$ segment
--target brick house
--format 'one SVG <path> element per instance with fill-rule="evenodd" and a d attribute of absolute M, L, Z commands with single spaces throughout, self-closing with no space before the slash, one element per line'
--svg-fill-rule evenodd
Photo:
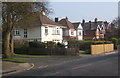
<path fill-rule="evenodd" d="M 96 17 L 94 21 L 95 22 L 88 21 L 90 22 L 85 22 L 85 20 L 82 21 L 83 33 L 83 39 L 86 40 L 95 40 L 104 39 L 105 37 L 106 31 L 108 26 L 108 22 L 106 21 L 98 21 Z"/>

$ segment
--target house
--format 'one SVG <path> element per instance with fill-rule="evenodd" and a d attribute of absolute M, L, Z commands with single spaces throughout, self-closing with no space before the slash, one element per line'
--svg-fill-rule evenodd
<path fill-rule="evenodd" d="M 29 19 L 29 17 L 32 17 L 32 19 L 29 25 L 27 23 L 27 26 L 22 26 L 24 27 L 20 26 L 16 26 L 18 27 L 14 28 L 13 32 L 14 34 L 14 39 L 25 39 L 29 41 L 36 41 L 45 42 L 52 41 L 58 43 L 56 42 L 62 43 L 63 39 L 63 29 L 67 27 L 65 27 L 53 21 L 46 16 L 44 12 L 36 12 L 32 14 L 26 18 L 24 19 Z"/>
<path fill-rule="evenodd" d="M 103 22 L 105 21 L 98 21 L 96 17 L 94 21 L 95 22 L 88 21 L 90 22 L 85 22 L 85 20 L 82 21 L 83 33 L 83 39 L 86 40 L 93 40 L 96 39 L 94 40 L 103 39 L 105 38 L 106 30 L 108 26 L 108 22 L 107 21 Z"/>
<path fill-rule="evenodd" d="M 76 31 L 76 35 L 78 40 L 83 40 L 83 30 L 82 26 L 80 22 L 74 22 L 76 23 L 72 23 Z"/>
<path fill-rule="evenodd" d="M 82 35 L 83 37 L 82 33 L 83 34 L 82 30 L 83 30 L 81 25 L 80 22 L 73 23 L 69 21 L 67 17 L 65 18 L 64 18 L 59 21 L 58 22 L 58 18 L 56 18 L 55 22 L 56 22 L 64 26 L 65 27 L 67 27 L 63 29 L 63 37 L 65 41 L 66 39 L 66 41 L 70 39 L 78 40 L 82 40 Z"/>

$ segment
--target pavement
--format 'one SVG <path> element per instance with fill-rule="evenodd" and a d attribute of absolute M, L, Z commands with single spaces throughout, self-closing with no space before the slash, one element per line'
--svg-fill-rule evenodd
<path fill-rule="evenodd" d="M 2 71 L 1 75 L 4 76 L 5 75 L 12 74 L 20 72 L 27 70 L 29 70 L 34 67 L 34 64 L 32 63 L 18 63 L 12 62 L 2 61 Z"/>
<path fill-rule="evenodd" d="M 111 54 L 118 53 L 118 50 L 114 50 L 116 51 L 112 51 L 103 53 L 93 55 L 89 54 L 81 54 L 78 56 L 87 57 L 91 56 L 89 57 L 94 56 L 102 56 Z"/>

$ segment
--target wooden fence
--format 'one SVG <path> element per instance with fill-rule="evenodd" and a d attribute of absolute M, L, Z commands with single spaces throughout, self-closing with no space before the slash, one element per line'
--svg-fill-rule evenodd
<path fill-rule="evenodd" d="M 91 45 L 91 53 L 92 55 L 97 54 L 103 53 L 107 52 L 114 51 L 114 44 L 101 44 L 99 45 Z"/>
<path fill-rule="evenodd" d="M 30 48 L 24 49 L 20 48 L 16 48 L 14 49 L 15 53 L 20 54 L 24 54 L 37 55 L 69 55 L 78 56 L 79 54 L 79 49 L 73 48 Z"/>

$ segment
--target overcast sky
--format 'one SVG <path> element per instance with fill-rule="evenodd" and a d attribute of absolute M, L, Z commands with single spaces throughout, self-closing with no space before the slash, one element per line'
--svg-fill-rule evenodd
<path fill-rule="evenodd" d="M 98 20 L 107 21 L 111 21 L 117 17 L 118 15 L 118 2 L 50 2 L 51 8 L 55 9 L 54 10 L 54 13 L 51 15 L 49 16 L 52 18 L 59 17 L 59 19 L 63 18 L 67 16 L 70 21 L 74 22 L 79 21 L 81 22 L 83 18 L 84 19 L 87 21 L 91 20 L 92 21 L 96 18 L 98 18 Z"/>

